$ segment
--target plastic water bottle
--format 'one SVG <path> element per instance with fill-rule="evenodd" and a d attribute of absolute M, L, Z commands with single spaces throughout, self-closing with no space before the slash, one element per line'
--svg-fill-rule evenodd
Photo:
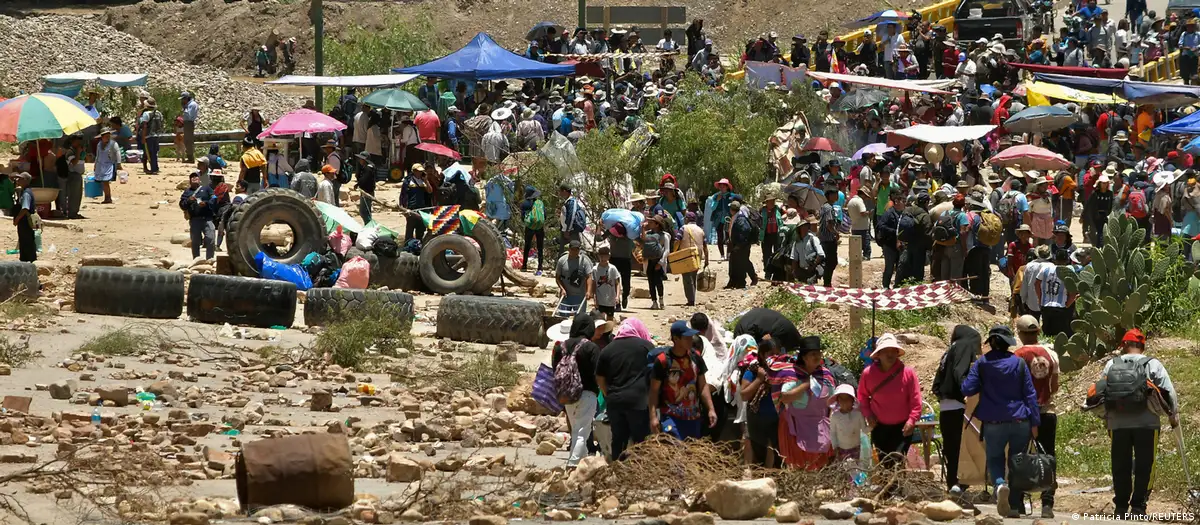
<path fill-rule="evenodd" d="M 102 419 L 100 407 L 101 407 L 101 403 L 98 403 L 94 409 L 91 416 L 91 420 L 92 424 L 96 427 L 100 427 L 102 424 Z"/>

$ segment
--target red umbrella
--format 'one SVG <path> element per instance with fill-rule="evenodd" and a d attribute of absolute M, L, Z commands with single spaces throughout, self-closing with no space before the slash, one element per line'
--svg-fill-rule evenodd
<path fill-rule="evenodd" d="M 842 148 L 830 139 L 822 137 L 812 137 L 804 145 L 801 151 L 815 151 L 838 152 L 843 152 Z"/>
<path fill-rule="evenodd" d="M 415 149 L 458 160 L 461 160 L 461 154 L 450 148 L 441 144 L 432 142 L 424 142 L 417 145 Z"/>
<path fill-rule="evenodd" d="M 1022 169 L 1043 170 L 1055 170 L 1067 168 L 1072 164 L 1060 155 L 1046 149 L 1031 145 L 1018 145 L 1001 151 L 990 159 L 990 163 L 1006 166 L 1019 165 Z"/>

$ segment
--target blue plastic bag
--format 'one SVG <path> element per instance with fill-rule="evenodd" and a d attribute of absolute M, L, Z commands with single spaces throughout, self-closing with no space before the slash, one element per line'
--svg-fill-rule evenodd
<path fill-rule="evenodd" d="M 606 211 L 601 215 L 601 220 L 605 230 L 609 230 L 616 224 L 621 223 L 625 228 L 627 237 L 631 239 L 639 239 L 641 235 L 642 222 L 644 221 L 644 215 L 639 212 L 635 212 L 627 209 L 614 208 Z"/>
<path fill-rule="evenodd" d="M 308 272 L 304 270 L 302 266 L 285 264 L 268 257 L 264 252 L 260 252 L 254 256 L 256 264 L 259 268 L 261 278 L 275 280 L 290 282 L 296 285 L 298 290 L 305 291 L 313 287 L 312 282 Z"/>

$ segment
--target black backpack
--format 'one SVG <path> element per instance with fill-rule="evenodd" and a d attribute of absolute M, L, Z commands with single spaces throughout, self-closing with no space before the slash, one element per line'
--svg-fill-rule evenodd
<path fill-rule="evenodd" d="M 830 371 L 834 378 L 836 387 L 843 384 L 848 384 L 857 389 L 858 383 L 858 378 L 848 369 L 842 364 L 827 358 L 823 359 L 825 367 Z"/>
<path fill-rule="evenodd" d="M 1105 376 L 1104 398 L 1106 410 L 1110 412 L 1123 413 L 1140 413 L 1147 410 L 1148 385 L 1149 378 L 1146 369 L 1148 364 L 1153 358 L 1143 356 L 1140 360 L 1126 360 L 1120 357 L 1114 359 Z"/>
<path fill-rule="evenodd" d="M 398 257 L 400 250 L 399 246 L 393 238 L 385 236 L 381 236 L 376 238 L 372 246 L 372 251 L 378 255 L 395 258 Z"/>
<path fill-rule="evenodd" d="M 340 167 L 337 178 L 340 184 L 348 184 L 352 179 L 354 170 L 351 162 L 345 160 L 341 160 L 340 155 L 338 155 L 340 162 Z"/>
<path fill-rule="evenodd" d="M 751 208 L 747 210 L 748 220 L 750 224 L 750 242 L 753 244 L 758 244 L 762 221 L 761 211 Z"/>
<path fill-rule="evenodd" d="M 958 210 L 953 210 L 941 214 L 933 227 L 932 237 L 935 242 L 943 245 L 947 245 L 951 244 L 958 239 L 959 232 L 958 219 L 963 212 Z"/>
<path fill-rule="evenodd" d="M 899 219 L 898 229 L 898 240 L 905 243 L 911 243 L 915 241 L 917 236 L 917 222 L 915 217 L 906 211 L 902 213 Z"/>

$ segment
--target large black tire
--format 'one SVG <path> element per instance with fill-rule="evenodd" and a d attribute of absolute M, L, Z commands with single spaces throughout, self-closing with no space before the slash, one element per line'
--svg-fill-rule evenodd
<path fill-rule="evenodd" d="M 283 264 L 300 264 L 309 253 L 322 251 L 327 244 L 324 223 L 312 201 L 289 189 L 273 188 L 256 192 L 248 197 L 243 203 L 234 209 L 229 219 L 227 248 L 231 265 L 239 275 L 258 278 L 259 272 L 255 263 L 255 256 L 261 252 L 260 234 L 264 227 L 276 223 L 287 224 L 292 230 L 293 236 L 292 247 L 283 257 L 274 258 Z"/>
<path fill-rule="evenodd" d="M 33 263 L 23 262 L 0 262 L 0 301 L 7 300 L 18 294 L 28 298 L 37 298 L 39 287 L 37 268 Z"/>
<path fill-rule="evenodd" d="M 434 293 L 443 295 L 464 293 L 471 291 L 481 269 L 480 253 L 466 237 L 458 235 L 442 235 L 432 239 L 423 247 L 419 262 L 420 275 L 424 285 Z M 438 270 L 448 266 L 445 250 L 451 250 L 461 255 L 466 262 L 465 269 L 462 273 L 455 272 L 449 275 Z"/>
<path fill-rule="evenodd" d="M 161 319 L 177 319 L 182 314 L 185 294 L 184 277 L 181 273 L 166 270 L 95 266 L 86 266 L 79 269 L 75 283 L 75 311 L 80 313 Z"/>
<path fill-rule="evenodd" d="M 528 346 L 545 347 L 546 338 L 543 320 L 545 309 L 541 304 L 535 302 L 508 298 L 452 295 L 442 298 L 437 315 L 437 337 L 490 344 L 512 341 Z"/>
<path fill-rule="evenodd" d="M 506 259 L 506 254 L 499 230 L 489 222 L 480 219 L 475 225 L 470 236 L 478 242 L 482 267 L 470 291 L 478 295 L 489 294 L 503 272 Z"/>
<path fill-rule="evenodd" d="M 291 282 L 244 277 L 213 275 L 194 275 L 191 280 L 187 296 L 187 312 L 189 317 L 196 321 L 208 323 L 227 323 L 268 328 L 275 326 L 289 327 L 294 323 L 296 307 L 296 285 Z"/>
<path fill-rule="evenodd" d="M 334 320 L 344 312 L 350 311 L 352 315 L 354 309 L 363 307 L 368 301 L 377 301 L 386 305 L 406 324 L 411 326 L 413 314 L 413 296 L 404 292 L 353 289 L 315 288 L 307 291 L 304 309 L 304 323 L 308 326 L 323 326 Z"/>
<path fill-rule="evenodd" d="M 396 257 L 383 256 L 372 252 L 365 252 L 353 247 L 346 255 L 347 260 L 356 256 L 363 256 L 370 265 L 370 287 L 385 287 L 390 290 L 417 291 L 423 290 L 422 282 L 419 269 L 419 257 L 403 251 Z"/>

